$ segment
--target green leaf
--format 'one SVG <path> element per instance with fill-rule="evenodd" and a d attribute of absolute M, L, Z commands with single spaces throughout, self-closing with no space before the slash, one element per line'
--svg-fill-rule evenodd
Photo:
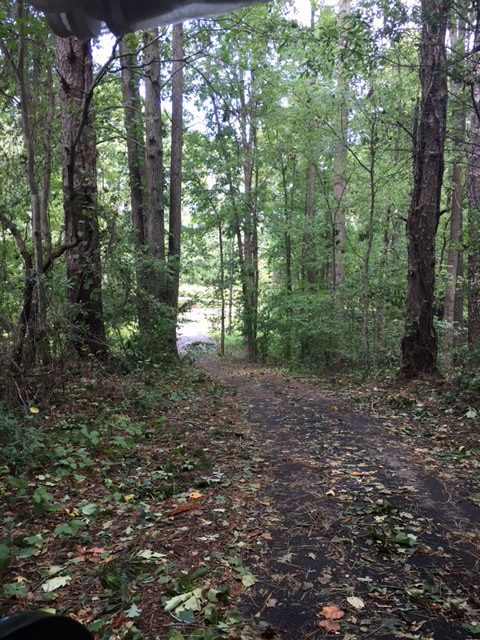
<path fill-rule="evenodd" d="M 91 503 L 81 507 L 81 513 L 86 516 L 92 516 L 97 514 L 99 509 L 97 505 L 92 503 Z"/>
<path fill-rule="evenodd" d="M 17 583 L 9 583 L 4 586 L 2 591 L 3 595 L 11 597 L 24 597 L 28 594 L 28 590 L 24 585 Z"/>
<path fill-rule="evenodd" d="M 175 596 L 168 600 L 164 605 L 164 609 L 168 612 L 172 612 L 185 602 L 190 596 L 192 592 L 188 592 L 188 593 Z"/>
<path fill-rule="evenodd" d="M 251 587 L 256 584 L 257 581 L 254 575 L 250 573 L 245 573 L 242 577 L 242 582 L 243 586 L 247 588 Z"/>
<path fill-rule="evenodd" d="M 150 549 L 146 549 L 141 551 L 136 555 L 139 557 L 147 560 L 154 559 L 162 560 L 166 559 L 166 555 L 158 552 L 154 552 L 154 551 Z"/>
<path fill-rule="evenodd" d="M 68 585 L 72 580 L 70 576 L 58 576 L 46 581 L 42 586 L 42 590 L 46 592 L 46 593 L 50 593 Z"/>
<path fill-rule="evenodd" d="M 213 604 L 217 603 L 218 601 L 218 596 L 221 592 L 218 590 L 211 588 L 208 592 L 207 597 L 208 601 Z"/>
<path fill-rule="evenodd" d="M 126 617 L 130 619 L 134 619 L 139 617 L 141 613 L 141 608 L 140 610 L 134 602 L 129 609 L 129 610 L 125 612 Z"/>

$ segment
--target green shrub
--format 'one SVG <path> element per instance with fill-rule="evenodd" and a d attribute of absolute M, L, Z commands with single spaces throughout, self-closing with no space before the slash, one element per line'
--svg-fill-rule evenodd
<path fill-rule="evenodd" d="M 8 411 L 0 404 L 0 465 L 5 466 L 13 473 L 20 471 L 23 472 L 34 465 L 38 466 L 48 459 L 48 450 L 47 435 L 35 426 L 36 419 L 34 417 L 21 421 L 13 413 Z"/>

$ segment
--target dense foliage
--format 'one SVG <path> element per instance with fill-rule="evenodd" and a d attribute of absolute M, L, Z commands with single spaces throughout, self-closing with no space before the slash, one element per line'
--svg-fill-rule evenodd
<path fill-rule="evenodd" d="M 476 7 L 461 4 L 382 2 L 343 0 L 336 7 L 320 3 L 294 3 L 281 0 L 211 20 L 190 22 L 181 30 L 152 31 L 118 40 L 104 37 L 93 44 L 93 64 L 88 43 L 78 49 L 54 39 L 40 17 L 21 2 L 2 3 L 1 54 L 2 63 L 1 162 L 1 350 L 10 398 L 31 402 L 45 376 L 31 383 L 37 371 L 83 356 L 151 361 L 174 355 L 177 312 L 190 307 L 192 290 L 202 291 L 203 303 L 214 307 L 221 351 L 242 341 L 250 358 L 370 375 L 382 375 L 400 370 L 402 334 L 404 370 L 414 374 L 436 370 L 437 331 L 440 338 L 439 364 L 449 376 L 468 350 L 474 356 L 478 331 L 476 155 L 477 90 L 475 36 Z M 429 98 L 419 81 L 419 70 L 426 69 L 429 29 L 435 29 L 434 10 L 445 19 L 449 32 L 443 72 L 449 91 L 444 165 L 437 168 L 441 196 L 431 215 L 430 236 L 414 235 L 415 193 L 421 181 L 423 136 Z M 433 235 L 437 282 L 428 274 L 429 302 L 420 312 L 417 330 L 416 310 L 425 294 L 412 291 L 412 274 L 429 264 L 412 265 L 413 248 L 422 240 L 425 263 Z M 407 352 L 423 354 L 412 372 Z M 441 127 L 436 138 L 443 159 Z M 407 317 L 405 311 L 407 272 L 409 279 Z M 178 298 L 179 268 L 183 291 Z"/>

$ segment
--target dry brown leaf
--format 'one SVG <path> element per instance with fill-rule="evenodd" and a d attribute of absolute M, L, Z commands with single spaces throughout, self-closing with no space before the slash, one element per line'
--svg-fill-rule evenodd
<path fill-rule="evenodd" d="M 278 604 L 278 600 L 273 598 L 269 598 L 266 603 L 266 607 L 269 608 L 274 608 Z"/>
<path fill-rule="evenodd" d="M 197 504 L 193 503 L 185 503 L 170 511 L 167 515 L 168 518 L 172 518 L 178 515 L 180 515 L 187 512 L 198 509 L 199 507 Z"/>
<path fill-rule="evenodd" d="M 319 623 L 319 626 L 325 630 L 328 633 L 340 632 L 341 631 L 341 627 L 339 623 L 335 621 L 332 621 L 327 619 Z"/>
<path fill-rule="evenodd" d="M 331 606 L 326 606 L 322 608 L 321 615 L 328 620 L 338 620 L 344 617 L 345 612 L 335 605 L 329 605 Z"/>

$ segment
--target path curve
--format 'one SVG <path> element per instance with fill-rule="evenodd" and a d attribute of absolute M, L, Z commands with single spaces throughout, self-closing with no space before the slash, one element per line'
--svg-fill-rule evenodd
<path fill-rule="evenodd" d="M 261 487 L 264 537 L 269 541 L 264 553 L 250 555 L 259 581 L 251 600 L 244 604 L 244 612 L 269 625 L 264 637 L 298 640 L 336 636 L 345 639 L 393 640 L 399 638 L 445 640 L 473 640 L 480 629 L 480 598 L 478 536 L 480 510 L 462 494 L 466 491 L 439 465 L 437 474 L 428 441 L 410 440 L 394 435 L 388 424 L 354 412 L 345 403 L 304 382 L 293 380 L 267 368 L 255 367 L 230 360 L 206 359 L 201 365 L 213 378 L 237 390 L 239 414 L 248 421 L 258 454 L 251 466 L 252 477 Z M 330 622 L 332 634 L 321 609 L 332 605 L 345 614 L 340 620 Z M 342 631 L 333 633 L 336 623 Z"/>

